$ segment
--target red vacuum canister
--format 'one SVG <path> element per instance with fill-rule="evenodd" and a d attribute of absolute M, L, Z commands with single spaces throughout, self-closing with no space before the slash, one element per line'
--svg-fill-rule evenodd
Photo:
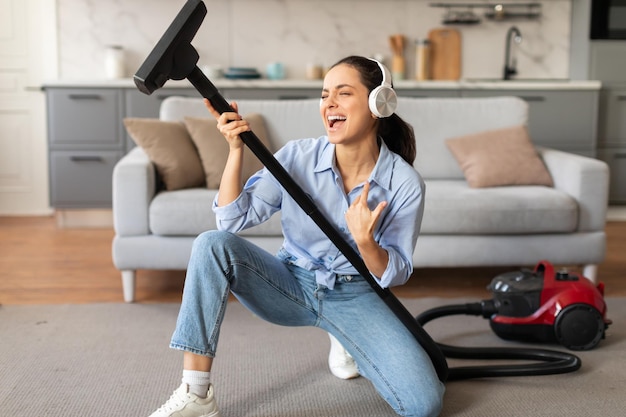
<path fill-rule="evenodd" d="M 533 270 L 523 270 L 505 273 L 495 277 L 487 288 L 493 293 L 493 300 L 498 312 L 490 317 L 490 324 L 493 331 L 500 337 L 507 340 L 518 340 L 530 342 L 558 343 L 572 350 L 588 350 L 594 348 L 605 336 L 605 331 L 612 322 L 606 318 L 607 308 L 604 299 L 604 284 L 600 282 L 597 286 L 584 276 L 562 270 L 555 272 L 553 265 L 547 261 L 540 261 Z"/>

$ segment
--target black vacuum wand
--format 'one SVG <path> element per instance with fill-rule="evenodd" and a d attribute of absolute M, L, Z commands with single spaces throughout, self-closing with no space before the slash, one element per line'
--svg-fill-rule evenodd
<path fill-rule="evenodd" d="M 234 111 L 212 83 L 197 66 L 199 55 L 191 43 L 207 12 L 206 5 L 200 0 L 188 0 L 150 54 L 135 74 L 134 80 L 139 90 L 148 95 L 163 86 L 168 79 L 179 80 L 187 78 L 200 94 L 210 101 L 211 105 L 220 113 Z M 428 354 L 441 381 L 445 382 L 448 375 L 448 367 L 445 357 L 435 342 L 389 289 L 380 287 L 370 273 L 361 257 L 343 238 L 318 209 L 311 199 L 291 177 L 251 130 L 240 135 L 244 142 L 304 211 L 320 228 L 371 286 L 413 335 Z"/>

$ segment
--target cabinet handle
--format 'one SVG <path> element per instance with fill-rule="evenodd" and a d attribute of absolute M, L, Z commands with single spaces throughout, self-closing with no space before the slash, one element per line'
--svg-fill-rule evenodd
<path fill-rule="evenodd" d="M 614 159 L 622 159 L 626 158 L 626 153 L 616 153 L 613 155 Z"/>
<path fill-rule="evenodd" d="M 520 98 L 526 101 L 531 102 L 542 102 L 546 100 L 544 96 L 517 96 Z"/>
<path fill-rule="evenodd" d="M 302 100 L 311 98 L 312 97 L 301 95 L 279 95 L 278 98 L 280 100 Z"/>
<path fill-rule="evenodd" d="M 618 95 L 617 97 L 617 101 L 626 101 L 626 95 Z"/>
<path fill-rule="evenodd" d="M 170 97 L 181 97 L 186 98 L 191 96 L 186 95 L 176 94 L 160 94 L 156 96 L 157 100 L 163 101 L 164 100 Z"/>
<path fill-rule="evenodd" d="M 103 162 L 104 158 L 100 156 L 72 156 L 71 155 L 70 160 L 74 162 Z"/>
<path fill-rule="evenodd" d="M 69 94 L 69 98 L 72 100 L 99 100 L 103 97 L 102 96 L 97 94 Z"/>

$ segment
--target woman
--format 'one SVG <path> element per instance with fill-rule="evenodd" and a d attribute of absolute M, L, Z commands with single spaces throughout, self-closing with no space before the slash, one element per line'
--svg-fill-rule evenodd
<path fill-rule="evenodd" d="M 400 416 L 436 416 L 440 412 L 444 388 L 425 352 L 401 322 L 267 170 L 258 171 L 242 188 L 243 143 L 238 135 L 250 129 L 248 123 L 239 116 L 237 105 L 233 103 L 234 111 L 220 115 L 205 101 L 207 108 L 218 120 L 218 128 L 228 142 L 230 151 L 217 196 L 213 205 L 220 231 L 203 232 L 195 241 L 188 269 L 180 312 L 170 347 L 184 351 L 182 384 L 165 404 L 151 416 L 220 416 L 210 378 L 210 370 L 216 353 L 219 331 L 230 291 L 249 309 L 261 318 L 280 325 L 320 327 L 336 338 L 356 362 L 359 373 L 371 381 L 381 395 Z M 346 239 L 360 254 L 369 270 L 382 287 L 405 284 L 412 272 L 412 256 L 423 211 L 424 183 L 411 164 L 415 157 L 415 141 L 411 127 L 395 114 L 381 119 L 373 113 L 368 104 L 369 93 L 385 81 L 384 69 L 378 62 L 362 57 L 347 57 L 333 66 L 324 79 L 320 110 L 327 134 L 319 138 L 291 141 L 276 153 L 276 158 L 304 190 L 314 197 L 322 214 L 333 221 Z M 285 240 L 282 248 L 275 257 L 232 233 L 265 221 L 278 210 L 282 211 L 282 224 Z"/>

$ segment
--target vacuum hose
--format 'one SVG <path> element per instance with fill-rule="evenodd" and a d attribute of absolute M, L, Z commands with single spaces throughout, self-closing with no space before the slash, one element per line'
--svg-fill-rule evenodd
<path fill-rule="evenodd" d="M 488 365 L 457 367 L 449 367 L 448 372 L 448 381 L 475 378 L 544 375 L 566 373 L 578 370 L 581 365 L 581 360 L 576 356 L 568 353 L 551 350 L 526 348 L 463 348 L 437 343 L 443 354 L 448 358 L 490 360 L 517 360 L 536 361 L 532 363 L 511 365 Z M 497 313 L 497 308 L 493 300 L 484 300 L 478 303 L 459 304 L 437 307 L 426 311 L 415 318 L 422 326 L 434 319 L 446 316 L 463 314 L 468 315 L 482 316 L 488 318 Z"/>

